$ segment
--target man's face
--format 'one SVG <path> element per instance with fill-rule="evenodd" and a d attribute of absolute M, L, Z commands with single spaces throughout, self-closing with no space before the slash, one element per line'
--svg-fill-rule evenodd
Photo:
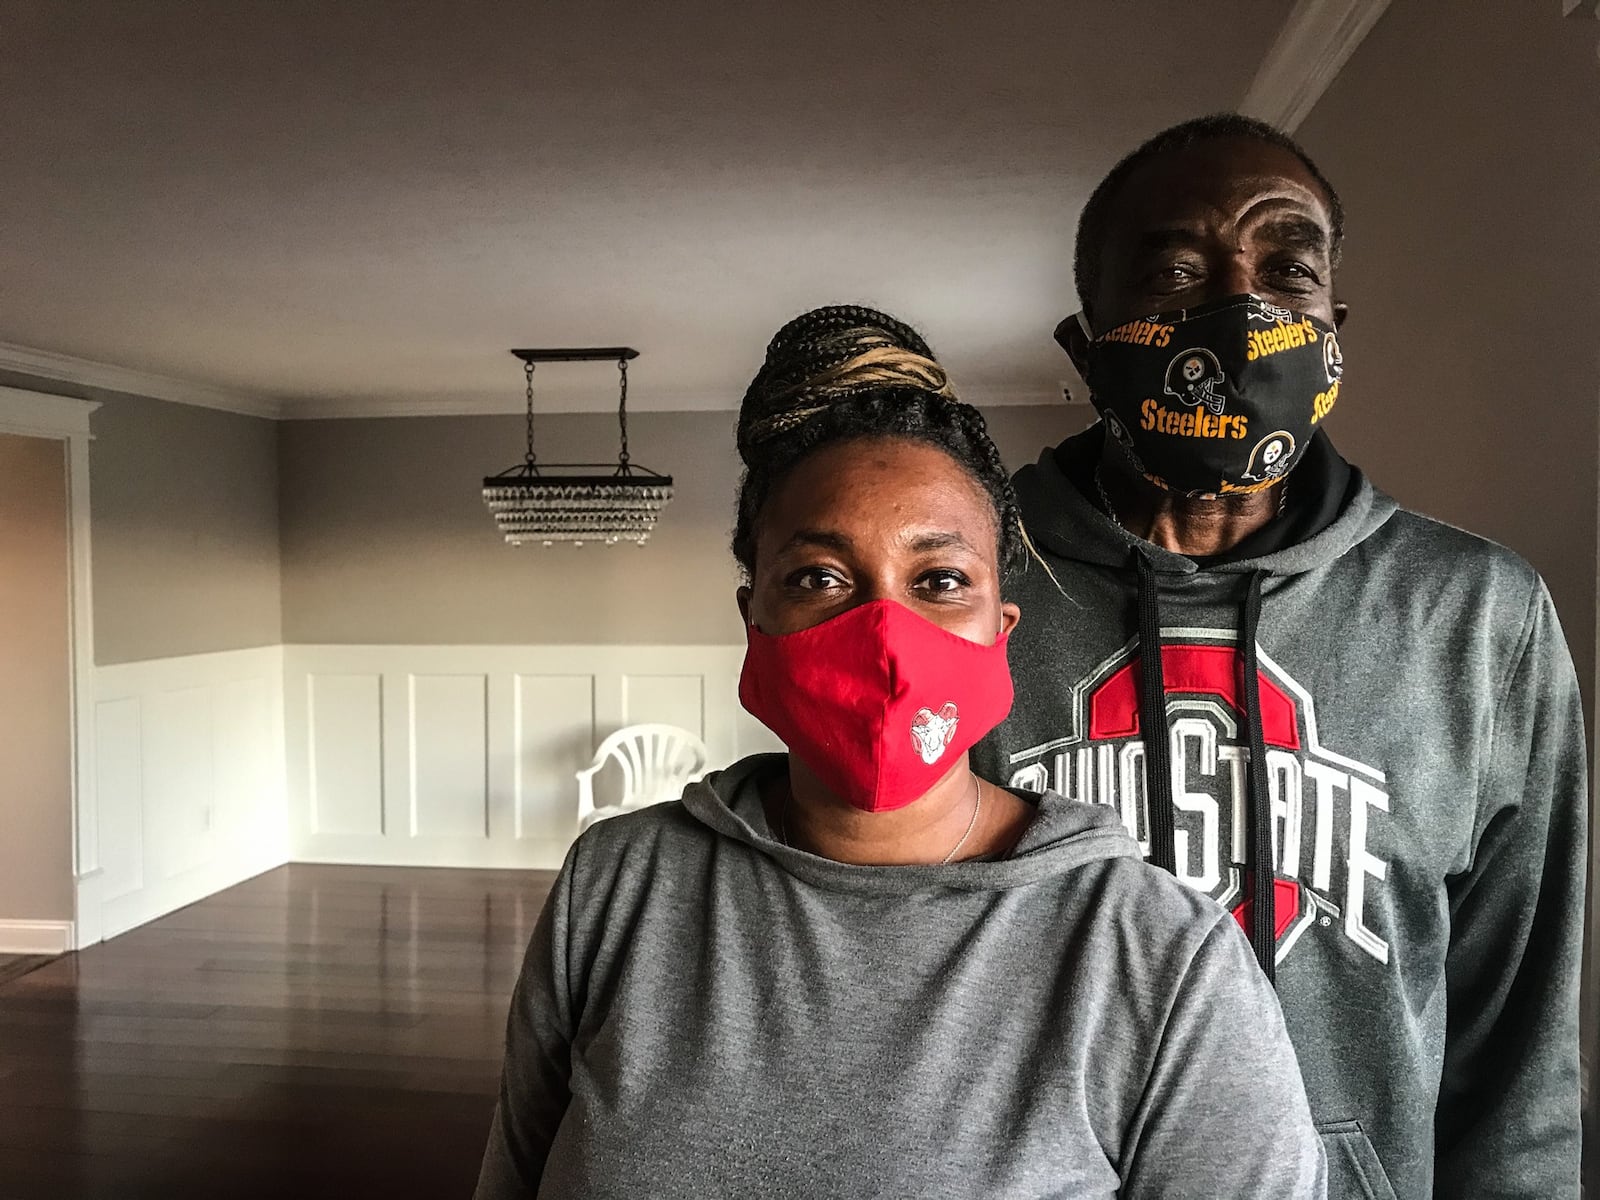
<path fill-rule="evenodd" d="M 1278 147 L 1246 138 L 1206 141 L 1147 162 L 1126 180 L 1114 197 L 1115 214 L 1109 226 L 1097 292 L 1089 301 L 1097 334 L 1134 318 L 1252 292 L 1275 304 L 1335 323 L 1331 254 L 1331 222 L 1324 190 L 1296 156 Z"/>

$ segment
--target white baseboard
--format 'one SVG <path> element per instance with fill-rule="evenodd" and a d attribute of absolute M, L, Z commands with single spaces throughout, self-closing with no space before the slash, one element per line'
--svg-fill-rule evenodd
<path fill-rule="evenodd" d="M 0 953 L 34 955 L 63 953 L 74 948 L 74 925 L 72 921 L 0 920 Z"/>

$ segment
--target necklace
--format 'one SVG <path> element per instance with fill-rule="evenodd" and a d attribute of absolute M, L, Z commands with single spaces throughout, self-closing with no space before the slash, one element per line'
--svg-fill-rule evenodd
<path fill-rule="evenodd" d="M 940 861 L 939 865 L 948 865 L 962 849 L 975 830 L 981 810 L 981 785 L 977 776 L 973 772 L 974 790 L 974 803 L 972 813 L 965 831 L 959 840 Z M 779 834 L 780 841 L 785 847 L 793 848 L 787 834 L 787 815 L 793 790 L 786 787 L 780 809 Z"/>
<path fill-rule="evenodd" d="M 1107 516 L 1120 528 L 1126 532 L 1127 528 L 1117 513 L 1104 486 L 1100 464 L 1097 463 L 1094 469 L 1093 478 L 1101 505 Z M 1274 519 L 1282 516 L 1286 507 L 1288 488 L 1287 480 L 1278 484 L 1278 505 L 1273 515 Z"/>

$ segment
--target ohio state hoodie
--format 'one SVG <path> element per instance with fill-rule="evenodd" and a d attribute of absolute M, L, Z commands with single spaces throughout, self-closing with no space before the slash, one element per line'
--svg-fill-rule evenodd
<path fill-rule="evenodd" d="M 1025 522 L 1055 580 L 1034 562 L 1011 587 L 1024 615 L 1009 645 L 1018 698 L 1010 718 L 973 753 L 978 772 L 998 781 L 1102 804 L 1116 812 L 1145 854 L 1236 913 L 1275 982 L 1330 1161 L 1330 1197 L 1576 1200 L 1579 1194 L 1578 996 L 1584 879 L 1586 779 L 1582 715 L 1574 670 L 1547 590 L 1531 567 L 1507 549 L 1400 508 L 1338 457 L 1324 436 L 1289 482 L 1307 504 L 1333 501 L 1305 490 L 1345 479 L 1327 523 L 1293 544 L 1204 564 L 1128 535 L 1093 501 L 1072 467 L 1099 458 L 1100 426 L 1045 453 L 1015 478 Z M 1159 639 L 1158 670 L 1142 652 Z M 1274 873 L 1255 873 L 1269 846 Z"/>

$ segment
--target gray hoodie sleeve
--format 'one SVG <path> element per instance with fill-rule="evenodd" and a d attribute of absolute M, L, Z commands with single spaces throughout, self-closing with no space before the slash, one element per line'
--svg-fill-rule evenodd
<path fill-rule="evenodd" d="M 537 1194 L 549 1149 L 569 1105 L 570 1049 L 575 1018 L 570 987 L 568 937 L 575 845 L 536 923 L 510 1004 L 500 1096 L 493 1120 L 473 1200 L 524 1200 Z"/>
<path fill-rule="evenodd" d="M 1577 681 L 1549 593 L 1540 582 L 1533 588 L 1518 650 L 1503 680 L 1491 734 L 1485 746 L 1470 862 L 1449 881 L 1451 936 L 1446 965 L 1449 1022 L 1436 1122 L 1436 1196 L 1453 1198 L 1494 1197 L 1498 1200 L 1578 1200 L 1581 1150 L 1578 1015 L 1584 884 L 1586 777 L 1584 727 Z"/>
<path fill-rule="evenodd" d="M 1322 1142 L 1315 1132 L 1295 1057 L 1277 1001 L 1234 918 L 1224 913 L 1196 952 L 1166 1022 L 1144 1095 L 1128 1134 L 1120 1197 L 1124 1200 L 1318 1200 L 1327 1195 L 1326 1160 Z"/>

